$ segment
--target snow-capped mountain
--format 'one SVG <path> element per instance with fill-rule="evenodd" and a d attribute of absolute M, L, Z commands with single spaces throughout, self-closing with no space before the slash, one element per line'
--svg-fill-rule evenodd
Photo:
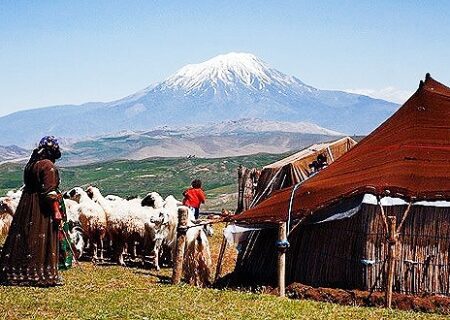
<path fill-rule="evenodd" d="M 247 118 L 255 118 L 274 121 L 307 122 L 336 131 L 352 134 L 368 133 L 388 117 L 398 108 L 396 104 L 355 94 L 338 91 L 320 90 L 306 84 L 293 76 L 289 76 L 271 67 L 254 55 L 245 53 L 232 53 L 218 56 L 203 63 L 187 65 L 165 80 L 117 101 L 106 103 L 90 103 L 82 105 L 58 106 L 19 112 L 0 118 L 0 144 L 16 144 L 28 146 L 45 134 L 52 134 L 72 139 L 108 134 L 122 130 L 146 130 L 164 125 L 175 126 L 191 125 Z"/>
<path fill-rule="evenodd" d="M 296 78 L 286 75 L 272 68 L 252 54 L 244 53 L 230 53 L 226 55 L 220 55 L 205 62 L 198 64 L 188 65 L 182 68 L 176 73 L 159 85 L 161 90 L 173 89 L 178 90 L 182 90 L 188 94 L 195 94 L 200 95 L 206 93 L 211 89 L 216 93 L 227 95 L 234 91 L 240 86 L 244 86 L 250 90 L 257 92 L 273 86 L 282 89 L 291 86 L 295 86 L 301 90 L 314 91 L 315 89 L 306 85 Z"/>

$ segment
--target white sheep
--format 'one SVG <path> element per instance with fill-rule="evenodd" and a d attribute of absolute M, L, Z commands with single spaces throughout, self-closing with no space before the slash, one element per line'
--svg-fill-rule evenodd
<path fill-rule="evenodd" d="M 69 199 L 63 199 L 65 208 L 66 209 L 67 221 L 76 223 L 79 222 L 79 212 L 78 207 L 79 209 L 79 205 L 76 201 Z"/>
<path fill-rule="evenodd" d="M 117 200 L 111 201 L 104 198 L 101 194 L 98 188 L 91 186 L 86 190 L 93 200 L 103 207 L 107 216 L 107 223 L 108 233 L 112 240 L 116 253 L 116 257 L 119 264 L 125 266 L 124 256 L 129 246 L 133 255 L 136 255 L 135 242 L 144 242 L 149 232 L 152 228 L 151 217 L 157 213 L 150 208 L 145 208 L 141 206 L 142 199 L 137 199 L 118 201 Z"/>
<path fill-rule="evenodd" d="M 155 260 L 155 266 L 159 271 L 159 256 L 164 257 L 173 262 L 176 246 L 178 219 L 178 211 L 181 207 L 181 202 L 171 195 L 164 200 L 163 207 L 158 219 L 154 219 L 156 233 L 155 238 L 154 252 Z M 208 241 L 206 237 L 213 235 L 213 229 L 211 225 L 207 225 L 197 226 L 193 210 L 188 210 L 190 209 L 184 206 L 188 213 L 188 226 L 186 247 L 187 253 L 186 257 L 191 256 L 190 260 L 186 258 L 188 264 L 197 263 L 201 269 L 200 274 L 196 276 L 195 272 L 188 273 L 193 275 L 197 286 L 202 280 L 205 285 L 209 283 L 206 279 L 210 274 L 210 260 L 211 260 Z M 148 196 L 152 197 L 152 200 L 158 199 L 158 195 L 151 192 Z M 199 255 L 196 259 L 196 261 L 192 260 L 192 255 Z M 145 201 L 145 197 L 142 203 L 152 203 L 152 201 Z M 200 257 L 205 261 L 199 261 Z M 192 265 L 189 267 L 192 269 Z"/>
<path fill-rule="evenodd" d="M 173 256 L 175 252 L 176 240 L 176 232 L 178 221 L 178 207 L 181 203 L 172 196 L 168 196 L 165 200 L 156 192 L 151 192 L 142 200 L 141 204 L 144 206 L 150 206 L 157 210 L 157 215 L 150 221 L 154 223 L 154 246 L 153 248 L 154 264 L 157 270 L 161 269 L 159 264 L 160 256 L 171 262 L 173 261 Z"/>
<path fill-rule="evenodd" d="M 10 194 L 4 197 L 0 197 L 0 213 L 7 213 L 12 216 L 14 216 L 15 212 L 20 201 L 20 199 L 21 193 L 20 195 L 16 194 L 12 194 L 9 192 L 7 193 Z"/>
<path fill-rule="evenodd" d="M 19 201 L 21 197 L 23 192 L 24 186 L 22 186 L 22 187 L 16 190 L 11 190 L 7 192 L 6 197 L 9 197 L 15 200 Z"/>
<path fill-rule="evenodd" d="M 74 249 L 74 253 L 76 254 L 76 258 L 78 259 L 82 256 L 84 252 L 85 244 L 84 236 L 85 234 L 83 230 L 80 226 L 75 225 L 68 231 L 68 235 L 73 245 Z"/>
<path fill-rule="evenodd" d="M 184 279 L 190 284 L 201 287 L 207 286 L 211 284 L 211 271 L 212 264 L 209 243 L 204 226 L 196 226 L 192 221 L 188 225 L 189 228 L 186 234 L 186 242 L 183 263 L 183 271 Z"/>
<path fill-rule="evenodd" d="M 191 213 L 188 207 L 179 207 L 179 210 L 186 210 L 188 213 L 188 221 L 186 235 L 185 250 L 183 260 L 183 276 L 188 283 L 201 287 L 209 285 L 211 282 L 211 268 L 212 264 L 209 243 L 207 236 L 212 234 L 212 228 L 208 227 L 211 225 L 199 225 L 195 218 Z"/>
<path fill-rule="evenodd" d="M 5 197 L 0 197 L 0 237 L 5 238 L 9 232 L 10 227 L 12 223 L 13 217 L 15 213 L 21 197 L 22 193 L 22 189 L 16 190 L 9 191 Z"/>
<path fill-rule="evenodd" d="M 167 205 L 176 206 L 178 207 L 183 205 L 183 203 L 175 198 L 173 195 L 168 195 L 164 200 L 164 205 L 167 206 Z"/>
<path fill-rule="evenodd" d="M 100 260 L 104 260 L 103 253 L 103 243 L 106 233 L 107 223 L 105 210 L 98 204 L 93 201 L 81 187 L 76 187 L 65 193 L 64 197 L 75 201 L 78 203 L 77 210 L 79 221 L 89 240 L 89 242 L 93 248 L 93 260 L 98 261 L 98 250 L 100 247 Z"/>

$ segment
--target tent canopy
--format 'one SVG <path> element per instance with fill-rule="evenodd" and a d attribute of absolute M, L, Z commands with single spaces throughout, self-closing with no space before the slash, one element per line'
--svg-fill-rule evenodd
<path fill-rule="evenodd" d="M 418 89 L 398 111 L 348 152 L 329 166 L 313 177 L 305 181 L 295 192 L 293 188 L 287 188 L 275 193 L 257 206 L 232 219 L 238 222 L 253 223 L 273 223 L 287 220 L 290 200 L 293 204 L 291 214 L 291 218 L 302 218 L 317 210 L 347 197 L 364 193 L 369 193 L 379 196 L 399 197 L 408 201 L 425 200 L 450 200 L 450 88 L 434 80 L 427 74 L 425 82 L 421 82 Z"/>
<path fill-rule="evenodd" d="M 251 205 L 252 207 L 268 197 L 273 192 L 296 184 L 307 179 L 310 174 L 311 170 L 309 166 L 313 161 L 317 159 L 318 155 L 322 154 L 326 156 L 329 164 L 333 162 L 353 147 L 357 142 L 348 136 L 334 141 L 314 144 L 309 147 L 287 157 L 264 167 L 261 172 L 256 188 L 254 199 Z"/>

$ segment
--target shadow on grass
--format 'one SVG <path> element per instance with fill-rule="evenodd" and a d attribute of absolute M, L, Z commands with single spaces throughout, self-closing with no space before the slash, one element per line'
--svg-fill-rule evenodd
<path fill-rule="evenodd" d="M 157 278 L 159 283 L 164 284 L 171 284 L 171 277 L 167 275 L 161 274 L 154 270 L 137 269 L 133 272 L 138 275 L 149 276 Z"/>

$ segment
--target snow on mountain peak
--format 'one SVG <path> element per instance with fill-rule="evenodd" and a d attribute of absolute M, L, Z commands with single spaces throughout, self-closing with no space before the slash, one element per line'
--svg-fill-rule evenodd
<path fill-rule="evenodd" d="M 207 61 L 197 64 L 190 64 L 183 67 L 162 83 L 162 88 L 181 88 L 187 92 L 204 89 L 212 86 L 216 88 L 230 86 L 234 86 L 238 84 L 244 85 L 254 90 L 261 90 L 270 85 L 286 86 L 294 84 L 307 87 L 300 80 L 284 74 L 272 68 L 253 54 L 232 52 L 227 54 L 219 55 Z"/>

